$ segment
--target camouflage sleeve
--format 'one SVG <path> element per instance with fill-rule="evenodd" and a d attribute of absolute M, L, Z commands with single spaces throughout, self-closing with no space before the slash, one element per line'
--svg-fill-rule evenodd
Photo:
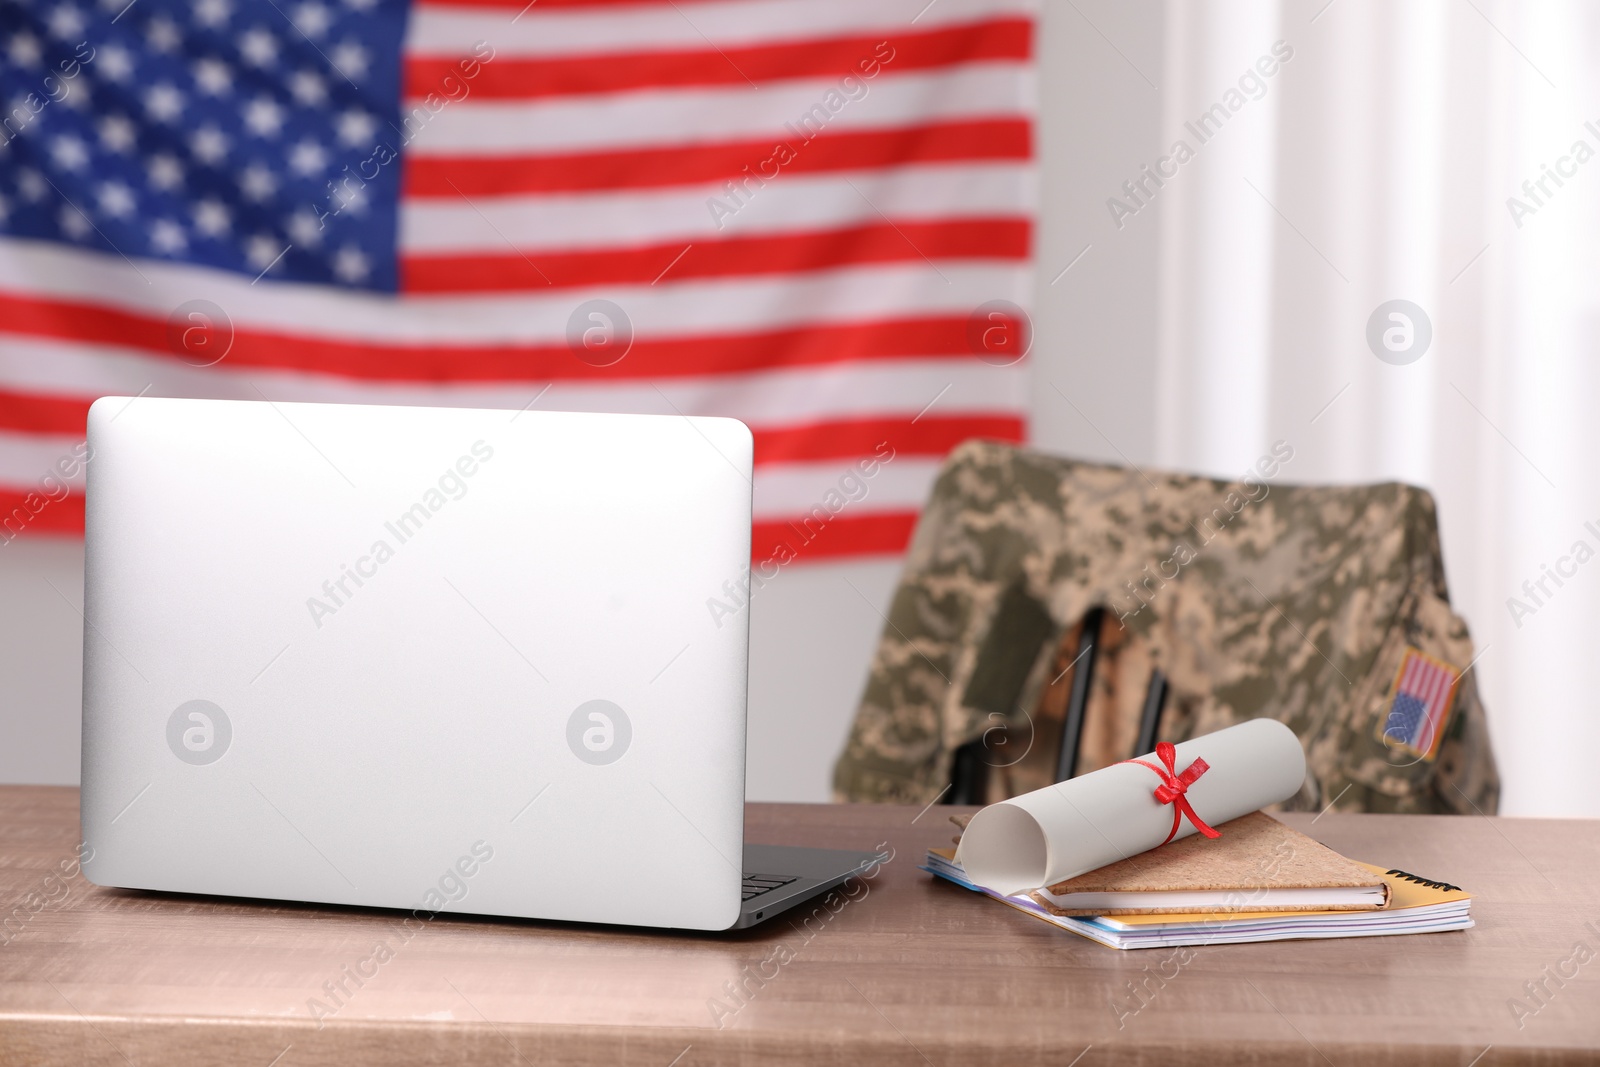
<path fill-rule="evenodd" d="M 1336 719 L 1307 742 L 1308 763 L 1316 794 L 1305 807 L 1333 806 L 1336 810 L 1395 813 L 1492 814 L 1497 810 L 1499 786 L 1485 718 L 1472 671 L 1473 647 L 1464 621 L 1430 588 L 1416 588 L 1386 635 L 1371 670 L 1360 680 L 1355 698 L 1347 702 Z M 1407 729 L 1414 713 L 1404 710 L 1402 677 L 1425 664 L 1443 672 L 1450 684 L 1438 729 Z"/>
<path fill-rule="evenodd" d="M 863 802 L 927 803 L 945 783 L 936 781 L 945 772 L 950 746 L 945 745 L 941 726 L 955 664 L 959 635 L 969 609 L 963 598 L 953 592 L 941 597 L 917 585 L 902 584 L 897 592 L 869 672 L 869 678 L 846 747 L 835 766 L 833 785 L 835 800 Z"/>
<path fill-rule="evenodd" d="M 834 769 L 833 792 L 838 800 L 928 803 L 948 784 L 953 750 L 984 733 L 990 714 L 1017 702 L 1036 658 L 1058 628 L 1026 578 L 1026 561 L 1043 559 L 1053 541 L 1039 534 L 1062 509 L 1059 474 L 1022 462 L 1017 451 L 991 442 L 967 441 L 950 454 L 937 478 L 908 552 L 904 572 L 887 617 L 852 730 Z"/>
<path fill-rule="evenodd" d="M 960 658 L 972 642 L 969 632 L 979 605 L 993 593 L 983 557 L 962 552 L 961 528 L 978 509 L 963 484 L 982 477 L 982 446 L 971 442 L 956 449 L 946 460 L 918 526 L 870 668 L 868 679 L 845 749 L 836 762 L 832 784 L 836 801 L 926 803 L 943 788 L 953 747 L 945 735 L 945 721 Z"/>

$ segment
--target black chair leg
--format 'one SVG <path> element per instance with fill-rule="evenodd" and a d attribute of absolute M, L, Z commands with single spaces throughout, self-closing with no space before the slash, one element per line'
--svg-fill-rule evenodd
<path fill-rule="evenodd" d="M 954 752 L 952 760 L 951 784 L 940 802 L 951 805 L 977 805 L 986 803 L 988 765 L 983 759 L 983 742 L 981 738 L 958 747 Z"/>
<path fill-rule="evenodd" d="M 1099 634 L 1105 613 L 1103 608 L 1096 607 L 1089 610 L 1084 617 L 1073 667 L 1074 673 L 1063 725 L 1063 730 L 1055 777 L 1056 782 L 1065 781 L 1075 776 L 1081 739 L 1097 653 Z"/>
<path fill-rule="evenodd" d="M 1158 741 L 1160 727 L 1169 688 L 1168 683 L 1163 672 L 1158 667 L 1152 673 L 1142 713 L 1139 731 L 1133 755 L 1137 757 L 1153 752 Z"/>

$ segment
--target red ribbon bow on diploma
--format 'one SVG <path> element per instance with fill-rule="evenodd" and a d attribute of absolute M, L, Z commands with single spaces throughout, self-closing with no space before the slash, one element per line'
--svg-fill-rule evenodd
<path fill-rule="evenodd" d="M 1152 793 L 1162 805 L 1170 804 L 1174 806 L 1173 827 L 1162 844 L 1170 842 L 1179 830 L 1182 819 L 1186 816 L 1201 835 L 1213 839 L 1220 837 L 1220 833 L 1202 820 L 1194 811 L 1185 796 L 1188 787 L 1210 768 L 1202 758 L 1196 758 L 1181 774 L 1177 772 L 1175 746 L 1167 742 L 1159 742 L 1156 747 L 1156 755 L 1165 765 L 1164 769 L 1142 759 L 1132 759 L 1121 762 L 1139 764 L 1157 773 L 1163 782 Z"/>

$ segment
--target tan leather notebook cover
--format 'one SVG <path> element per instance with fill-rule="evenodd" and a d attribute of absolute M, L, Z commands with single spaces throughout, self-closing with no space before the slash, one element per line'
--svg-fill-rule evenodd
<path fill-rule="evenodd" d="M 1263 813 L 1255 812 L 1218 826 L 1222 836 L 1213 841 L 1196 834 L 1045 888 L 1052 894 L 1204 891 L 1227 893 L 1223 901 L 1205 906 L 1207 912 L 1244 912 L 1262 909 L 1259 890 L 1382 887 L 1387 902 L 1387 885 L 1380 876 Z M 1290 905 L 1272 904 L 1272 911 L 1372 910 L 1373 905 L 1329 906 L 1325 904 Z M 1098 915 L 1146 914 L 1172 909 L 1123 908 L 1097 911 Z M 1032 898 L 1054 914 L 1074 914 L 1058 907 L 1040 892 L 1033 892 Z"/>

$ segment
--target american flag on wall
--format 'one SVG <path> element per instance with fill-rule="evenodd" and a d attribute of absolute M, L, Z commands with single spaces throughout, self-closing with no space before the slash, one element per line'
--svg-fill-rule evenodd
<path fill-rule="evenodd" d="M 751 424 L 756 440 L 756 556 L 767 554 L 809 516 L 806 556 L 900 552 L 942 455 L 969 436 L 1022 440 L 1027 399 L 1025 349 L 1032 218 L 1033 0 L 430 0 L 0 0 L 0 541 L 28 531 L 81 531 L 84 415 L 97 395 L 121 394 L 733 415 Z M 855 461 L 890 454 L 865 480 Z"/>

